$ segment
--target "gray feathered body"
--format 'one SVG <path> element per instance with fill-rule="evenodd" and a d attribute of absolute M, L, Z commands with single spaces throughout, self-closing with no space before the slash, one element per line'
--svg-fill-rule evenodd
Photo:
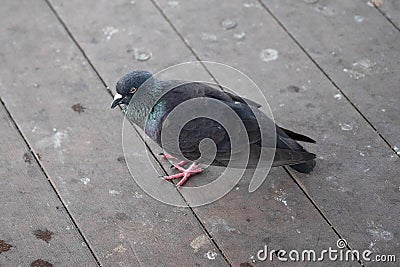
<path fill-rule="evenodd" d="M 168 142 L 161 142 L 162 138 L 161 134 L 166 132 L 173 127 L 178 127 L 182 125 L 174 125 L 174 121 L 166 120 L 167 116 L 180 104 L 195 98 L 213 99 L 221 102 L 221 110 L 215 110 L 216 116 L 224 116 L 222 106 L 227 106 L 236 113 L 244 124 L 249 143 L 240 145 L 250 146 L 250 159 L 246 167 L 251 168 L 256 167 L 259 160 L 260 151 L 265 148 L 276 148 L 274 160 L 272 166 L 288 165 L 300 172 L 309 173 L 315 165 L 315 155 L 308 152 L 295 141 L 316 142 L 307 137 L 279 127 L 260 110 L 257 103 L 245 100 L 228 92 L 223 91 L 207 84 L 195 82 L 171 81 L 161 81 L 151 78 L 135 93 L 127 110 L 127 117 L 133 122 L 143 129 L 148 136 L 172 155 L 179 156 L 181 152 L 184 157 L 192 161 L 198 160 L 201 155 L 199 148 L 200 141 L 209 137 L 216 145 L 216 153 L 213 165 L 227 166 L 241 151 L 241 147 L 233 149 L 232 143 L 227 132 L 217 120 L 202 117 L 191 120 L 181 129 L 179 136 L 179 152 L 173 145 L 169 146 Z"/>

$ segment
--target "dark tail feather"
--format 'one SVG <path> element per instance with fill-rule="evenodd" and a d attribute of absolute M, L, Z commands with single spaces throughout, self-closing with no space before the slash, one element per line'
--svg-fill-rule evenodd
<path fill-rule="evenodd" d="M 296 133 L 287 129 L 280 127 L 289 137 L 297 141 L 299 141 L 311 143 L 316 143 L 316 141 L 309 137 L 298 133 Z"/>
<path fill-rule="evenodd" d="M 314 168 L 316 164 L 315 155 L 311 153 L 309 153 L 298 143 L 295 141 L 300 141 L 312 143 L 316 141 L 308 137 L 283 128 L 276 126 L 277 135 L 277 151 L 279 147 L 280 148 L 287 149 L 294 151 L 298 151 L 307 153 L 313 156 L 312 160 L 311 158 L 306 158 L 307 161 L 301 161 L 297 164 L 289 164 L 291 168 L 301 173 L 310 173 Z"/>
<path fill-rule="evenodd" d="M 316 164 L 316 162 L 315 160 L 311 160 L 300 164 L 292 165 L 290 165 L 291 168 L 301 173 L 310 173 L 314 168 Z"/>

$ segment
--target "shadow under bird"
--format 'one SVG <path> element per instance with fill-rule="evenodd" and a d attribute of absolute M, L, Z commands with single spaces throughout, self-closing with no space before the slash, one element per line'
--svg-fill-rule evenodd
<path fill-rule="evenodd" d="M 167 180 L 181 178 L 177 186 L 182 186 L 191 175 L 202 172 L 198 164 L 205 160 L 208 164 L 219 166 L 230 166 L 240 168 L 255 168 L 263 164 L 262 151 L 274 151 L 269 159 L 272 167 L 288 165 L 293 169 L 302 173 L 310 173 L 315 165 L 315 154 L 307 152 L 297 141 L 316 143 L 313 139 L 278 126 L 258 108 L 262 107 L 255 102 L 205 83 L 173 80 L 167 81 L 158 80 L 148 71 L 138 70 L 127 74 L 118 81 L 116 87 L 117 92 L 110 108 L 114 108 L 119 104 L 127 105 L 126 114 L 128 119 L 143 129 L 146 134 L 169 154 L 163 154 L 164 158 L 184 158 L 193 163 L 187 168 L 182 168 L 188 161 L 181 161 L 173 166 L 180 172 L 163 178 Z M 177 110 L 179 111 L 182 104 L 188 101 L 199 99 L 203 103 L 202 110 L 210 109 L 213 114 L 212 118 L 197 116 L 183 125 L 177 125 L 177 121 L 168 117 Z M 234 141 L 235 137 L 220 124 L 227 116 L 227 108 L 235 113 L 236 117 L 241 121 L 242 128 L 234 128 L 233 134 L 242 135 L 244 131 L 247 143 Z M 201 148 L 201 142 L 205 139 L 212 140 L 214 152 L 211 159 L 203 158 L 205 153 Z M 177 129 L 179 130 L 178 137 L 164 137 Z M 241 156 L 247 151 L 247 160 L 244 164 Z"/>

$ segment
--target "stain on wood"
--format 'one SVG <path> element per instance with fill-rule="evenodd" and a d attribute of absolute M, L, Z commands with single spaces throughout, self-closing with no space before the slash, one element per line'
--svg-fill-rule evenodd
<path fill-rule="evenodd" d="M 29 153 L 25 152 L 23 155 L 24 162 L 26 162 L 30 164 L 31 164 L 31 159 Z"/>
<path fill-rule="evenodd" d="M 295 85 L 290 85 L 288 86 L 280 89 L 280 93 L 299 93 L 300 91 L 300 87 Z"/>
<path fill-rule="evenodd" d="M 48 243 L 49 243 L 50 239 L 51 241 L 52 236 L 54 233 L 46 229 L 44 230 L 37 229 L 39 230 L 36 230 L 32 232 L 36 237 L 37 238 L 42 240 Z"/>
<path fill-rule="evenodd" d="M 394 229 L 393 242 L 389 243 L 384 237 L 382 243 L 376 245 L 382 250 L 393 248 L 397 241 L 396 234 L 396 226 L 391 221 L 385 220 L 383 215 L 390 213 L 392 218 L 399 214 L 397 208 L 389 204 L 387 210 L 373 203 L 391 203 L 397 199 L 394 194 L 399 191 L 395 178 L 395 165 L 387 162 L 396 159 L 394 155 L 385 161 L 381 160 L 377 165 L 385 171 L 385 185 L 379 184 L 382 179 L 374 179 L 380 172 L 373 173 L 374 169 L 363 169 L 359 172 L 355 165 L 347 166 L 344 161 L 353 162 L 353 156 L 353 152 L 345 154 L 349 149 L 342 149 L 352 145 L 363 148 L 363 151 L 356 151 L 356 157 L 359 153 L 362 158 L 368 147 L 380 148 L 380 152 L 367 152 L 370 159 L 380 159 L 387 155 L 388 149 L 383 142 L 377 143 L 372 142 L 371 134 L 372 130 L 365 127 L 365 122 L 358 117 L 352 115 L 358 113 L 346 103 L 347 97 L 340 102 L 334 97 L 337 90 L 333 91 L 330 81 L 318 74 L 320 70 L 315 69 L 314 63 L 335 82 L 361 112 L 365 113 L 373 125 L 393 142 L 397 136 L 398 128 L 396 122 L 399 118 L 390 114 L 396 114 L 397 106 L 388 100 L 396 99 L 396 74 L 397 66 L 395 60 L 397 52 L 388 52 L 398 35 L 379 12 L 371 12 L 365 1 L 361 4 L 355 2 L 342 0 L 328 5 L 313 6 L 302 2 L 294 3 L 287 1 L 279 1 L 279 5 L 272 0 L 262 1 L 277 16 L 272 21 L 270 14 L 261 8 L 250 8 L 254 6 L 262 7 L 257 3 L 237 1 L 233 4 L 221 4 L 221 8 L 209 10 L 209 4 L 206 0 L 198 6 L 195 2 L 188 4 L 181 3 L 179 8 L 171 8 L 170 3 L 155 0 L 151 2 L 160 2 L 160 7 L 182 36 L 190 42 L 199 57 L 203 59 L 214 59 L 246 69 L 257 80 L 261 82 L 264 88 L 281 88 L 281 95 L 271 91 L 277 108 L 276 115 L 283 120 L 283 124 L 293 125 L 293 129 L 298 129 L 302 127 L 303 121 L 318 121 L 318 128 L 307 125 L 302 129 L 314 132 L 316 136 L 324 137 L 321 147 L 321 163 L 317 172 L 304 179 L 304 187 L 318 204 L 323 204 L 323 209 L 334 225 L 339 225 L 340 231 L 350 238 L 355 247 L 367 247 L 372 236 L 363 242 L 358 241 L 365 235 L 363 221 L 378 221 L 379 227 L 374 224 L 368 225 L 367 233 L 382 231 L 380 223 L 386 230 Z M 204 245 L 209 247 L 203 249 L 210 250 L 210 242 L 205 243 L 207 236 L 198 230 L 189 218 L 193 217 L 191 212 L 186 212 L 180 209 L 173 209 L 173 216 L 169 215 L 171 211 L 167 208 L 151 201 L 143 200 L 132 205 L 129 199 L 137 188 L 131 189 L 132 184 L 125 183 L 127 173 L 126 168 L 122 168 L 118 163 L 125 164 L 124 156 L 118 156 L 120 151 L 109 148 L 105 154 L 110 155 L 105 162 L 111 162 L 112 166 L 102 169 L 98 147 L 103 147 L 116 139 L 116 134 L 111 134 L 101 139 L 92 138 L 93 134 L 89 131 L 88 137 L 79 139 L 89 141 L 88 149 L 95 148 L 94 152 L 83 150 L 80 142 L 71 142 L 63 151 L 51 148 L 47 150 L 41 149 L 41 153 L 46 153 L 46 161 L 43 168 L 59 191 L 60 197 L 68 197 L 68 192 L 83 192 L 74 186 L 78 183 L 65 183 L 57 178 L 69 176 L 71 171 L 77 169 L 85 159 L 83 168 L 94 170 L 92 175 L 98 178 L 98 184 L 102 184 L 114 177 L 113 184 L 123 185 L 126 192 L 119 203 L 108 202 L 106 197 L 108 190 L 88 191 L 74 195 L 77 201 L 95 199 L 105 199 L 101 204 L 105 207 L 104 216 L 108 220 L 92 220 L 98 213 L 89 213 L 97 209 L 80 210 L 74 205 L 67 207 L 68 211 L 82 226 L 81 230 L 95 246 L 93 247 L 94 253 L 98 255 L 104 265 L 114 265 L 123 259 L 127 253 L 115 253 L 108 259 L 102 259 L 101 254 L 108 249 L 115 247 L 111 252 L 121 252 L 127 250 L 120 244 L 122 240 L 97 235 L 96 229 L 106 229 L 105 233 L 112 234 L 117 226 L 125 229 L 124 235 L 120 234 L 120 239 L 135 237 L 138 244 L 131 257 L 146 260 L 142 265 L 162 265 L 152 257 L 156 251 L 159 258 L 168 259 L 167 253 L 176 249 L 174 245 L 178 243 L 182 254 L 188 255 L 180 261 L 188 260 L 175 265 L 188 265 L 194 261 L 204 260 L 203 252 L 193 257 L 189 252 Z M 83 68 L 79 67 L 73 60 L 79 51 L 71 49 L 71 41 L 55 31 L 50 34 L 45 30 L 47 25 L 59 25 L 54 17 L 45 14 L 51 11 L 46 4 L 31 4 L 28 9 L 19 9 L 20 4 L 13 4 L 13 1 L 6 1 L 8 9 L 2 8 L 0 14 L 8 30 L 6 34 L 0 33 L 1 38 L 15 40 L 20 50 L 15 49 L 15 43 L 5 42 L 6 51 L 11 52 L 3 55 L 2 60 L 7 67 L 1 82 L 22 89 L 18 90 L 8 90 L 8 86 L 1 86 L 0 90 L 6 105 L 10 110 L 11 115 L 18 125 L 22 125 L 21 129 L 33 148 L 40 142 L 41 132 L 31 133 L 30 122 L 38 122 L 41 130 L 50 132 L 54 125 L 63 128 L 70 127 L 72 134 L 80 137 L 84 135 L 88 129 L 92 129 L 96 132 L 105 132 L 104 129 L 115 128 L 115 124 L 111 124 L 109 119 L 118 117 L 102 117 L 98 121 L 96 116 L 105 114 L 100 112 L 88 112 L 85 116 L 92 116 L 87 121 L 87 128 L 82 131 L 79 123 L 75 124 L 76 117 L 64 123 L 59 118 L 66 118 L 59 109 L 48 109 L 52 103 L 39 103 L 26 106 L 17 93 L 24 89 L 24 84 L 33 85 L 36 90 L 29 89 L 24 95 L 28 94 L 33 99 L 44 99 L 49 95 L 58 97 L 60 101 L 65 99 L 64 103 L 68 103 L 67 108 L 76 101 L 69 98 L 72 94 L 64 94 L 64 90 L 57 91 L 57 95 L 49 87 L 40 86 L 38 82 L 45 84 L 66 85 L 65 90 L 74 87 L 86 86 L 85 90 L 91 90 L 97 83 L 88 81 L 89 86 L 82 82 L 82 77 L 89 77 Z M 336 236 L 324 232 L 331 231 L 302 193 L 288 177 L 286 173 L 279 170 L 271 173 L 268 183 L 250 197 L 245 191 L 238 188 L 246 188 L 247 184 L 243 183 L 239 184 L 237 191 L 233 191 L 218 202 L 201 209 L 193 209 L 198 220 L 211 234 L 215 244 L 219 245 L 222 251 L 226 252 L 226 256 L 233 265 L 252 266 L 252 260 L 245 257 L 252 255 L 266 243 L 287 248 L 301 248 L 307 244 L 318 244 L 318 247 L 325 247 L 334 244 Z M 106 19 L 113 17 L 133 26 L 131 18 L 138 19 L 141 14 L 145 18 L 152 17 L 152 24 L 146 24 L 143 18 L 141 27 L 127 28 L 133 36 L 138 36 L 157 25 L 160 35 L 152 36 L 138 39 L 134 46 L 150 49 L 154 55 L 160 55 L 159 59 L 151 61 L 145 67 L 151 70 L 160 69 L 180 61 L 188 61 L 190 52 L 169 27 L 157 10 L 150 2 L 136 1 L 140 7 L 126 14 L 122 12 L 115 16 L 111 16 L 109 12 L 122 7 L 110 2 L 105 2 L 96 7 L 96 11 L 104 10 L 109 16 L 105 16 L 100 12 L 86 12 L 94 24 L 90 27 L 82 27 L 88 18 L 80 18 L 76 11 L 77 3 L 81 9 L 91 10 L 93 4 L 80 4 L 78 0 L 74 0 L 67 4 L 60 1 L 52 0 L 52 4 L 56 6 L 59 13 L 65 19 L 67 27 L 71 27 L 71 34 L 81 41 L 82 48 L 90 57 L 94 65 L 106 81 L 112 81 L 121 75 L 122 67 L 126 62 L 126 58 L 117 56 L 119 51 L 125 51 L 131 53 L 135 51 L 131 46 L 129 38 L 121 38 L 116 42 L 107 44 L 107 54 L 113 57 L 114 64 L 111 66 L 104 56 L 103 51 L 106 43 L 111 37 L 108 30 L 102 35 L 98 35 L 99 28 L 114 22 Z M 23 155 L 23 159 L 27 164 L 22 164 L 17 175 L 5 183 L 6 187 L 11 183 L 19 194 L 12 194 L 5 190 L 1 192 L 0 197 L 8 201 L 9 196 L 17 198 L 16 204 L 5 210 L 6 205 L 0 209 L 1 218 L 6 218 L 19 208 L 18 220 L 23 222 L 32 216 L 32 210 L 38 219 L 46 216 L 37 216 L 41 211 L 50 218 L 56 218 L 48 212 L 54 212 L 54 205 L 47 209 L 39 205 L 35 206 L 33 199 L 34 193 L 47 198 L 56 202 L 58 198 L 50 198 L 53 193 L 49 187 L 47 179 L 31 179 L 32 187 L 25 183 L 24 177 L 20 173 L 25 174 L 25 167 L 41 169 L 36 164 L 34 154 L 28 152 Z M 62 252 L 71 249 L 70 254 L 82 261 L 77 252 L 84 250 L 79 242 L 69 241 L 66 237 L 63 241 L 69 249 L 60 249 L 51 254 L 50 248 L 55 248 L 56 239 L 52 240 L 53 246 L 46 246 L 45 254 L 41 257 L 53 262 L 62 262 L 69 267 L 77 264 L 66 264 L 69 255 L 63 257 Z M 234 24 L 240 26 L 234 30 L 241 30 L 232 36 L 239 40 L 236 36 L 241 35 L 240 43 L 229 38 L 233 35 L 225 29 L 213 28 L 217 43 L 208 42 L 197 33 L 207 33 L 209 29 L 208 25 L 219 25 L 224 14 L 237 14 Z M 340 130 L 335 131 L 336 124 L 342 118 L 353 119 L 354 125 L 361 125 L 354 134 L 348 138 L 349 142 L 344 141 L 343 146 L 337 146 L 338 140 L 343 140 Z M 17 243 L 24 238 L 12 237 L 14 247 L 18 248 L 18 260 L 28 260 L 22 266 L 53 266 L 49 262 L 39 259 L 31 263 L 33 259 L 29 257 L 19 257 L 29 255 L 31 248 L 21 251 L 25 248 Z M 276 61 L 266 64 L 265 60 L 258 60 L 259 53 L 269 47 L 279 48 L 280 58 Z M 52 224 L 48 223 L 61 239 L 64 235 L 57 226 L 67 211 L 61 206 L 56 206 L 57 213 L 60 217 Z M 365 203 L 370 203 L 369 212 L 357 213 L 358 207 L 353 200 L 362 195 L 367 195 Z M 33 232 L 36 237 L 48 243 L 51 239 L 53 233 L 47 230 L 37 230 Z M 33 25 L 18 25 L 18 20 L 13 19 L 17 15 L 21 17 L 43 18 L 43 20 L 31 20 Z M 161 236 L 156 232 L 157 228 L 161 228 L 160 233 L 168 232 L 165 237 L 157 238 L 156 243 L 146 243 L 142 246 L 141 240 L 149 241 L 148 235 Z M 57 44 L 56 56 L 40 48 L 45 43 Z M 368 0 L 373 5 L 390 10 L 389 1 L 382 5 L 383 0 Z M 148 38 L 162 39 L 166 35 L 169 39 L 168 45 L 162 47 Z M 110 98 L 104 105 L 104 96 L 100 94 L 93 96 L 98 104 L 108 108 Z M 6 77 L 15 77 L 14 72 L 23 72 L 27 74 L 22 84 L 18 84 L 18 79 Z M 0 240 L 0 254 L 11 249 L 12 245 Z M 342 218 L 348 218 L 363 232 L 352 233 L 347 220 Z M 74 112 L 81 113 L 87 109 L 79 103 L 70 107 Z M 68 166 L 75 166 L 64 173 L 59 170 L 59 161 Z M 296 40 L 297 45 L 304 47 L 304 51 L 295 48 L 292 40 L 286 36 L 287 32 L 291 32 L 291 38 Z M 198 10 L 199 17 L 185 16 L 191 8 Z M 176 233 L 171 225 L 181 220 L 183 226 Z M 42 57 L 42 51 L 46 52 L 46 58 L 52 59 L 43 63 L 34 59 Z M 62 75 L 50 71 L 60 69 L 57 60 L 68 65 L 63 65 Z M 17 228 L 19 233 L 29 232 L 33 229 L 24 230 L 25 224 L 21 223 Z M 18 147 L 17 152 L 14 158 L 21 160 L 21 152 L 29 150 Z M 367 187 L 360 186 L 354 177 L 365 179 Z M 28 51 L 20 61 L 14 61 L 20 51 Z M 370 60 L 374 67 L 366 67 L 367 73 L 363 74 L 359 67 L 365 67 Z M 282 30 L 275 20 L 281 21 L 289 31 Z M 169 240 L 168 251 L 161 249 L 166 245 L 161 240 Z M 32 70 L 26 68 L 31 61 L 41 66 L 33 66 Z M 361 23 L 355 18 L 363 14 L 366 19 Z M 38 47 L 31 42 L 35 38 L 41 41 Z M 360 78 L 355 84 L 353 76 L 360 77 L 364 74 L 366 79 Z M 370 188 L 380 188 L 373 194 L 362 194 L 372 192 Z M 75 90 L 74 99 L 83 99 L 77 95 L 79 90 Z M 337 42 L 341 42 L 342 51 L 337 50 Z M 202 20 L 209 23 L 193 23 L 193 20 Z M 348 177 L 350 172 L 352 179 L 340 179 L 335 177 Z M 333 10 L 345 10 L 346 12 L 341 15 Z M 340 21 L 350 27 L 338 27 Z M 267 73 L 273 73 L 273 79 L 266 78 Z M 302 112 L 297 109 L 304 106 L 309 109 Z M 336 167 L 334 173 L 328 173 L 332 166 Z M 377 199 L 368 199 L 368 195 L 376 195 Z M 304 54 L 308 50 L 307 56 L 313 58 L 311 63 Z M 22 140 L 18 135 L 12 145 L 18 144 L 18 138 Z M 152 225 L 157 226 L 153 232 L 144 232 L 153 229 Z M 78 247 L 75 253 L 72 249 L 76 243 Z M 340 185 L 337 192 L 333 191 L 336 185 Z M 131 220 L 135 222 L 135 227 L 130 227 Z M 154 211 L 161 216 L 152 217 Z M 94 200 L 88 205 L 98 205 Z M 107 121 L 107 128 L 102 128 L 105 121 Z M 121 208 L 121 212 L 115 213 L 116 208 Z M 258 34 L 247 34 L 244 40 L 245 33 L 254 32 Z M 31 114 L 40 114 L 36 117 L 29 117 Z M 364 165 L 371 166 L 372 164 L 363 161 Z M 337 206 L 345 207 L 338 212 Z M 208 177 L 216 174 L 209 171 Z M 379 70 L 380 65 L 388 68 Z M 37 158 L 41 161 L 41 155 L 36 154 Z M 379 77 L 379 71 L 386 76 Z M 80 169 L 75 176 L 81 176 Z M 398 17 L 393 7 L 393 15 Z M 313 31 L 303 31 L 311 27 Z M 234 58 L 234 62 L 229 62 L 229 58 Z M 330 116 L 320 116 L 329 112 Z M 205 264 L 195 263 L 197 267 Z M 92 257 L 88 251 L 86 257 Z M 240 12 L 236 12 L 237 7 L 240 7 Z M 141 168 L 140 162 L 135 167 Z M 349 16 L 349 14 L 359 14 L 356 16 Z M 292 85 L 288 86 L 288 82 L 299 86 Z M 372 102 L 377 109 L 373 110 Z M 323 8 L 327 8 L 327 12 L 323 12 Z M 364 34 L 356 34 L 362 30 Z M 363 136 L 359 140 L 355 136 Z M 364 144 L 360 140 L 368 140 Z M 0 266 L 4 265 L 0 258 Z M 223 265 L 222 261 L 215 265 Z M 132 15 L 135 10 L 140 12 Z M 14 136 L 11 131 L 8 136 Z M 72 155 L 77 155 L 72 161 Z M 357 59 L 357 55 L 364 57 Z M 106 176 L 112 172 L 113 176 Z M 348 71 L 353 67 L 357 69 Z M 364 55 L 369 55 L 365 60 Z M 53 75 L 48 75 L 48 70 Z M 6 136 L 2 131 L 1 136 Z M 66 154 L 70 151 L 77 152 Z M 39 220 L 38 225 L 43 225 Z M 192 240 L 193 236 L 199 237 Z M 57 63 L 57 69 L 53 63 Z M 88 96 L 87 92 L 82 96 Z M 25 146 L 23 142 L 19 146 Z M 143 175 L 147 175 L 144 169 Z M 104 191 L 106 195 L 100 195 Z M 119 258 L 118 254 L 124 255 Z M 231 51 L 235 52 L 233 57 Z M 14 151 L 11 149 L 3 151 Z M 76 148 L 71 144 L 76 144 Z M 32 243 L 42 243 L 38 241 Z"/>
<path fill-rule="evenodd" d="M 119 162 L 123 164 L 126 164 L 125 159 L 126 158 L 122 155 L 118 157 L 117 160 Z"/>
<path fill-rule="evenodd" d="M 10 250 L 13 246 L 7 243 L 3 240 L 0 240 L 0 254 L 4 252 L 6 252 Z"/>
<path fill-rule="evenodd" d="M 54 266 L 50 263 L 46 261 L 39 259 L 34 261 L 33 261 L 30 266 L 33 267 L 51 267 Z"/>
<path fill-rule="evenodd" d="M 115 214 L 115 218 L 121 221 L 128 221 L 130 219 L 129 216 L 128 217 L 125 213 L 121 212 L 119 212 Z"/>
<path fill-rule="evenodd" d="M 301 90 L 300 89 L 299 87 L 294 85 L 289 85 L 291 86 L 287 86 L 289 87 L 287 88 L 289 92 L 293 92 L 297 93 Z"/>
<path fill-rule="evenodd" d="M 78 112 L 76 113 L 81 113 L 85 111 L 83 110 L 87 109 L 82 105 L 80 103 L 76 103 L 78 104 L 75 104 L 71 107 L 73 111 Z"/>

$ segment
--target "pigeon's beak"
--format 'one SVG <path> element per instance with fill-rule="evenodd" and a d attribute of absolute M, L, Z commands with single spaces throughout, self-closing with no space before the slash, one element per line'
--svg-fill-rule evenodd
<path fill-rule="evenodd" d="M 111 106 L 112 109 L 116 107 L 123 99 L 124 97 L 121 95 L 117 93 L 116 93 L 114 97 L 114 99 Z"/>

